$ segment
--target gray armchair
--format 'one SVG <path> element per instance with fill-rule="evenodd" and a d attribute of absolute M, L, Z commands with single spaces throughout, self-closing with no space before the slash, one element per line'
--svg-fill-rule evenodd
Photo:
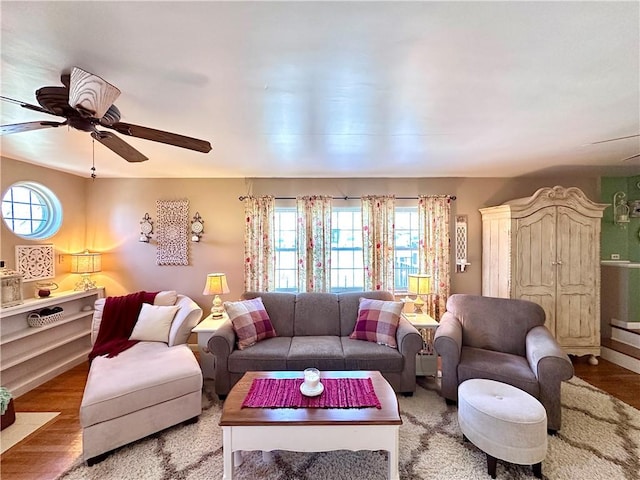
<path fill-rule="evenodd" d="M 441 393 L 448 403 L 457 402 L 457 386 L 467 379 L 482 378 L 503 382 L 521 389 L 538 399 L 545 408 L 547 415 L 547 426 L 550 431 L 558 431 L 561 426 L 560 386 L 562 381 L 567 380 L 573 376 L 573 365 L 545 325 L 545 312 L 540 306 L 530 301 L 456 294 L 449 297 L 446 310 L 440 321 L 434 340 L 434 348 L 441 357 L 442 373 Z"/>

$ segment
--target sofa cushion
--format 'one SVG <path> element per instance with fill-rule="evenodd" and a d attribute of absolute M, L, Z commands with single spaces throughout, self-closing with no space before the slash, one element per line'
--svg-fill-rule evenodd
<path fill-rule="evenodd" d="M 459 363 L 457 368 L 458 372 L 459 384 L 468 379 L 482 378 L 510 384 L 534 396 L 539 399 L 539 383 L 531 369 L 526 358 L 511 354 L 463 346 Z"/>
<path fill-rule="evenodd" d="M 337 295 L 329 293 L 306 292 L 297 294 L 295 309 L 294 332 L 294 336 L 307 336 L 340 335 L 339 316 L 339 309 Z"/>
<path fill-rule="evenodd" d="M 393 348 L 397 348 L 396 333 L 403 306 L 403 302 L 395 302 L 361 298 L 358 314 L 358 318 L 353 331 L 349 337 L 353 339 L 362 340 L 373 342 Z"/>
<path fill-rule="evenodd" d="M 291 337 L 273 337 L 262 341 L 249 348 L 242 350 L 235 350 L 228 356 L 227 367 L 230 373 L 243 373 L 249 371 L 287 370 L 286 358 L 290 348 L 291 341 Z"/>
<path fill-rule="evenodd" d="M 242 350 L 255 344 L 262 340 L 277 336 L 267 312 L 260 297 L 252 299 L 235 302 L 225 302 L 224 306 L 237 337 L 238 348 Z"/>
<path fill-rule="evenodd" d="M 243 293 L 241 298 L 245 300 L 261 297 L 272 324 L 279 336 L 290 337 L 294 335 L 294 316 L 296 300 L 296 294 L 284 292 L 250 292 Z"/>
<path fill-rule="evenodd" d="M 168 342 L 169 338 L 169 332 L 176 313 L 179 308 L 178 306 L 160 306 L 143 303 L 135 325 L 131 334 L 129 340 Z"/>
<path fill-rule="evenodd" d="M 291 346 L 287 358 L 287 370 L 303 370 L 309 367 L 313 367 L 323 370 L 345 370 L 344 355 L 339 336 L 296 336 L 291 339 Z"/>
<path fill-rule="evenodd" d="M 88 376 L 80 410 L 80 421 L 82 426 L 86 427 L 122 416 L 194 392 L 199 392 L 202 387 L 202 371 L 193 353 L 187 345 L 179 345 L 169 348 L 166 343 L 154 342 L 141 342 L 113 358 L 97 357 L 93 360 Z"/>
<path fill-rule="evenodd" d="M 392 349 L 383 345 L 351 339 L 348 337 L 341 337 L 342 348 L 345 356 L 345 368 L 348 370 L 377 370 L 383 372 L 401 372 L 404 366 L 403 359 L 403 355 L 396 349 Z"/>

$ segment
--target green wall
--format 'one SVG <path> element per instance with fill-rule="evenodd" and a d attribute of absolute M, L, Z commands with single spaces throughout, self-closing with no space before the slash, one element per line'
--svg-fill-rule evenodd
<path fill-rule="evenodd" d="M 629 223 L 623 226 L 613 224 L 613 207 L 609 207 L 604 212 L 602 221 L 601 260 L 611 260 L 611 254 L 620 254 L 620 260 L 625 260 L 635 263 L 640 263 L 640 217 L 631 217 Z M 625 192 L 629 203 L 640 199 L 640 175 L 629 177 L 602 177 L 601 182 L 601 202 L 612 204 L 614 194 L 619 191 Z M 640 268 L 628 268 L 628 291 L 626 295 L 628 302 L 628 321 L 640 321 Z"/>
<path fill-rule="evenodd" d="M 640 262 L 640 217 L 631 217 L 629 223 L 625 225 L 617 225 L 613 223 L 613 205 L 604 211 L 602 222 L 601 255 L 601 260 L 611 260 L 611 254 L 620 254 L 620 260 L 628 260 L 634 262 Z M 613 204 L 613 195 L 620 190 L 625 193 L 629 202 L 640 199 L 640 175 L 629 177 L 602 177 L 601 182 L 601 203 Z"/>

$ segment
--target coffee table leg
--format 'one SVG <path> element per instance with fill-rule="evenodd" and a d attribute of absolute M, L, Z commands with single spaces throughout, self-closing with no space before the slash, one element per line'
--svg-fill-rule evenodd
<path fill-rule="evenodd" d="M 389 480 L 399 480 L 399 430 L 396 430 L 394 437 L 393 443 L 393 447 L 389 450 L 388 463 L 388 476 Z"/>
<path fill-rule="evenodd" d="M 234 467 L 242 465 L 243 461 L 242 451 L 238 450 L 234 452 L 233 453 L 234 463 Z"/>
<path fill-rule="evenodd" d="M 234 460 L 234 455 L 231 449 L 231 440 L 232 434 L 231 427 L 223 427 L 223 480 L 233 480 Z"/>

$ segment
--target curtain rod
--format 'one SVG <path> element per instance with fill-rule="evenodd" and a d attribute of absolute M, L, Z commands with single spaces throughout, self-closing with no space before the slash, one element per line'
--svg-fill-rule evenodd
<path fill-rule="evenodd" d="M 335 200 L 358 200 L 363 197 L 357 196 L 342 196 L 340 197 L 336 196 L 331 197 Z M 427 195 L 427 197 L 446 198 L 455 201 L 457 197 L 454 195 Z M 411 197 L 395 197 L 395 199 L 400 200 L 416 200 L 420 197 L 415 196 Z M 277 200 L 296 200 L 298 197 L 273 197 Z M 243 201 L 251 196 L 239 196 L 239 200 Z"/>

